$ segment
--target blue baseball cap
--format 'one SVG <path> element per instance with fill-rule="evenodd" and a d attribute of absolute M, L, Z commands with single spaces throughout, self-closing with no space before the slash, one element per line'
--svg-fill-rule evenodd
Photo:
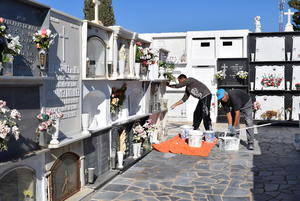
<path fill-rule="evenodd" d="M 218 100 L 222 99 L 224 96 L 226 92 L 224 89 L 218 89 L 217 92 L 217 96 Z"/>

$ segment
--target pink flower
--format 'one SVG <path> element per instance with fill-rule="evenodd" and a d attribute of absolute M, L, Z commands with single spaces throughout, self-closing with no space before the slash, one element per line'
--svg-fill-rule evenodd
<path fill-rule="evenodd" d="M 44 36 L 48 35 L 47 34 L 47 30 L 46 29 L 42 29 L 41 31 L 41 35 Z"/>
<path fill-rule="evenodd" d="M 136 42 L 137 47 L 138 46 L 142 46 L 142 43 L 140 42 Z"/>
<path fill-rule="evenodd" d="M 4 23 L 4 18 L 1 17 L 0 19 L 0 23 Z"/>
<path fill-rule="evenodd" d="M 41 47 L 39 43 L 37 43 L 36 46 L 37 49 L 40 49 Z"/>
<path fill-rule="evenodd" d="M 21 115 L 16 109 L 12 109 L 14 110 L 11 110 L 10 118 L 11 116 L 11 118 L 20 120 L 21 119 Z"/>
<path fill-rule="evenodd" d="M 6 106 L 6 101 L 0 100 L 0 108 L 1 108 L 5 106 Z"/>

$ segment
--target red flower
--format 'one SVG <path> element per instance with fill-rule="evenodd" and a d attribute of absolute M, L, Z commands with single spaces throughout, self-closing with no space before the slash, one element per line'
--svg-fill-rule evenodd
<path fill-rule="evenodd" d="M 46 29 L 42 29 L 41 31 L 41 35 L 44 36 L 48 35 L 47 34 L 47 33 Z"/>

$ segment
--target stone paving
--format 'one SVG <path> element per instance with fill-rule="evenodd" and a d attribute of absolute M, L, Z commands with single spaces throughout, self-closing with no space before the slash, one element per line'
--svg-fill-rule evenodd
<path fill-rule="evenodd" d="M 116 200 L 155 201 L 159 200 L 184 201 L 192 200 L 199 201 L 262 201 L 267 200 L 300 201 L 300 152 L 297 152 L 292 145 L 294 133 L 300 133 L 300 128 L 282 127 L 271 127 L 267 128 L 260 128 L 256 136 L 255 151 L 249 151 L 241 144 L 239 152 L 222 152 L 215 146 L 209 157 L 203 158 L 203 157 L 168 154 L 153 151 L 142 160 L 124 173 L 118 176 L 99 190 L 92 196 L 91 200 L 95 201 L 106 200 Z M 176 128 L 173 133 L 177 133 Z"/>

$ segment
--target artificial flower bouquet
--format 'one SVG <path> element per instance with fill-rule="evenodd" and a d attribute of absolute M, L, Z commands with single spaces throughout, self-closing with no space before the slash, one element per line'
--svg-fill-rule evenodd
<path fill-rule="evenodd" d="M 261 104 L 257 101 L 256 100 L 253 104 L 253 111 L 255 112 L 261 109 Z"/>
<path fill-rule="evenodd" d="M 221 80 L 223 80 L 225 77 L 225 75 L 223 71 L 221 69 L 219 72 L 218 70 L 216 74 L 215 75 L 216 79 Z"/>
<path fill-rule="evenodd" d="M 277 87 L 277 88 L 281 85 L 283 78 L 280 76 L 279 76 L 272 74 L 267 75 L 269 76 L 264 75 L 261 81 L 261 85 L 265 87 Z"/>
<path fill-rule="evenodd" d="M 41 50 L 48 51 L 55 38 L 57 34 L 52 34 L 51 30 L 49 29 L 42 29 L 33 34 L 33 42 L 35 43 L 35 47 L 39 50 Z"/>
<path fill-rule="evenodd" d="M 133 129 L 133 143 L 140 143 L 145 139 L 147 138 L 147 133 L 143 127 L 143 126 L 140 125 L 140 123 L 136 123 Z"/>
<path fill-rule="evenodd" d="M 39 124 L 37 129 L 36 130 L 36 134 L 39 136 L 41 133 L 46 132 L 50 134 L 53 133 L 54 125 L 55 125 L 57 120 L 63 117 L 63 114 L 61 113 L 49 111 L 45 111 L 37 115 L 36 117 L 40 123 Z"/>
<path fill-rule="evenodd" d="M 0 151 L 4 151 L 8 150 L 8 144 L 7 144 L 11 136 L 12 136 L 17 140 L 19 139 L 20 131 L 17 122 L 21 120 L 21 114 L 15 109 L 10 109 L 6 106 L 6 102 L 2 100 L 0 100 Z"/>
<path fill-rule="evenodd" d="M 276 111 L 271 110 L 264 112 L 261 116 L 261 118 L 265 120 L 266 119 L 267 120 L 271 120 L 272 118 L 276 118 L 278 116 L 278 112 Z"/>
<path fill-rule="evenodd" d="M 170 61 L 165 61 L 167 62 L 161 61 L 159 63 L 159 68 L 163 68 L 164 70 L 163 76 L 169 80 L 170 82 L 172 81 L 176 81 L 176 79 L 173 74 L 173 70 L 175 69 L 175 63 Z"/>
<path fill-rule="evenodd" d="M 140 58 L 142 57 L 143 53 L 142 54 L 143 49 L 142 45 L 144 45 L 140 42 L 136 42 L 136 52 L 135 61 L 136 63 L 140 63 L 141 62 Z"/>
<path fill-rule="evenodd" d="M 248 72 L 244 71 L 238 71 L 236 75 L 237 78 L 239 79 L 246 80 L 248 76 Z"/>
<path fill-rule="evenodd" d="M 299 90 L 300 90 L 300 83 L 296 83 L 295 86 L 296 89 Z"/>
<path fill-rule="evenodd" d="M 158 131 L 157 130 L 157 126 L 153 124 L 151 119 L 149 119 L 144 123 L 143 127 L 147 133 L 148 134 L 152 132 Z"/>
<path fill-rule="evenodd" d="M 21 53 L 21 51 L 22 45 L 21 45 L 19 40 L 19 36 L 17 36 L 13 37 L 11 34 L 7 34 L 6 32 L 7 28 L 4 22 L 4 18 L 0 18 L 0 35 L 1 39 L 0 40 L 0 44 L 2 47 L 2 51 L 0 57 L 0 62 L 4 63 L 11 62 L 12 62 L 13 57 Z"/>
<path fill-rule="evenodd" d="M 126 97 L 125 92 L 126 94 L 127 86 L 125 82 L 120 89 L 112 88 L 112 93 L 110 99 L 110 110 L 112 114 L 116 115 L 119 111 L 121 107 L 122 107 Z"/>
<path fill-rule="evenodd" d="M 157 53 L 154 49 L 150 48 L 142 48 L 140 45 L 138 48 L 138 55 L 137 59 L 142 65 L 147 67 L 152 64 L 155 64 L 156 63 Z"/>

